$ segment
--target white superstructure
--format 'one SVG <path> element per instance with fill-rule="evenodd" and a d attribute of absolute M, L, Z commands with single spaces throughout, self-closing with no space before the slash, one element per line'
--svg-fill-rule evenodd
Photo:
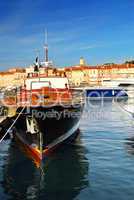
<path fill-rule="evenodd" d="M 103 87 L 104 86 L 113 87 L 119 87 L 121 85 L 127 85 L 125 86 L 130 85 L 134 85 L 134 78 L 127 78 L 121 79 L 123 78 L 119 79 L 113 80 L 106 81 L 106 80 L 102 82 Z"/>
<path fill-rule="evenodd" d="M 35 77 L 27 79 L 25 83 L 26 87 L 27 90 L 36 89 L 40 89 L 44 87 L 49 87 L 57 89 L 56 88 L 58 89 L 61 88 L 59 89 L 64 89 L 68 87 L 69 85 L 68 79 L 65 77 L 38 77 L 36 78 Z"/>

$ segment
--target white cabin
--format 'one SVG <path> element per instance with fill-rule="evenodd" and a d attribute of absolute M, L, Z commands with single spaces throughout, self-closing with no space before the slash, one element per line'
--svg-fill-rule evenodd
<path fill-rule="evenodd" d="M 44 87 L 50 87 L 56 89 L 64 89 L 69 87 L 69 83 L 67 78 L 65 77 L 32 77 L 34 78 L 30 78 L 26 79 L 25 84 L 26 90 L 40 89 Z"/>

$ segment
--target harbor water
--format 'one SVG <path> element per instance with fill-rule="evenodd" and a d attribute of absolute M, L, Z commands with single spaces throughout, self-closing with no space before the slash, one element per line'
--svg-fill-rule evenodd
<path fill-rule="evenodd" d="M 54 152 L 44 163 L 40 168 L 37 168 L 35 164 L 18 148 L 14 142 L 7 140 L 0 144 L 0 199 L 5 200 L 11 199 L 14 200 L 22 199 L 45 200 L 97 200 L 101 199 L 106 200 L 133 200 L 134 196 L 134 118 L 123 111 L 119 102 L 109 101 L 87 101 L 87 102 L 80 125 L 80 133 L 76 143 L 68 146 L 61 147 L 60 150 Z"/>

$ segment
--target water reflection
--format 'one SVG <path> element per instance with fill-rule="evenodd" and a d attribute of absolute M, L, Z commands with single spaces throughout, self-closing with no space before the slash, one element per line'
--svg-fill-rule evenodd
<path fill-rule="evenodd" d="M 127 138 L 125 143 L 127 150 L 128 153 L 132 155 L 134 155 L 134 136 Z"/>
<path fill-rule="evenodd" d="M 3 169 L 3 180 L 2 185 L 4 189 L 4 193 L 8 195 L 12 200 L 21 199 L 52 199 L 74 199 L 80 192 L 84 188 L 88 187 L 88 167 L 89 163 L 86 157 L 86 149 L 82 145 L 63 147 L 59 151 L 54 153 L 51 157 L 46 160 L 41 169 L 37 169 L 34 163 L 29 159 L 22 153 L 18 149 L 12 141 L 12 145 L 9 148 L 8 152 L 8 156 L 4 164 Z"/>

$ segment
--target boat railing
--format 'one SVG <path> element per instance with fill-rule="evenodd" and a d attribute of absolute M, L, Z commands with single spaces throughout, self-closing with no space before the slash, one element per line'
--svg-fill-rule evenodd
<path fill-rule="evenodd" d="M 45 90 L 45 89 L 38 91 L 34 91 L 32 90 L 28 91 L 24 89 L 20 89 L 22 90 L 17 90 L 17 91 L 13 93 L 12 92 L 4 94 L 4 104 L 9 107 L 12 106 L 20 107 L 21 106 L 47 106 L 60 105 L 58 104 L 65 106 L 70 105 L 83 104 L 85 100 L 85 95 L 84 91 L 80 90 L 62 89 L 49 89 Z"/>

